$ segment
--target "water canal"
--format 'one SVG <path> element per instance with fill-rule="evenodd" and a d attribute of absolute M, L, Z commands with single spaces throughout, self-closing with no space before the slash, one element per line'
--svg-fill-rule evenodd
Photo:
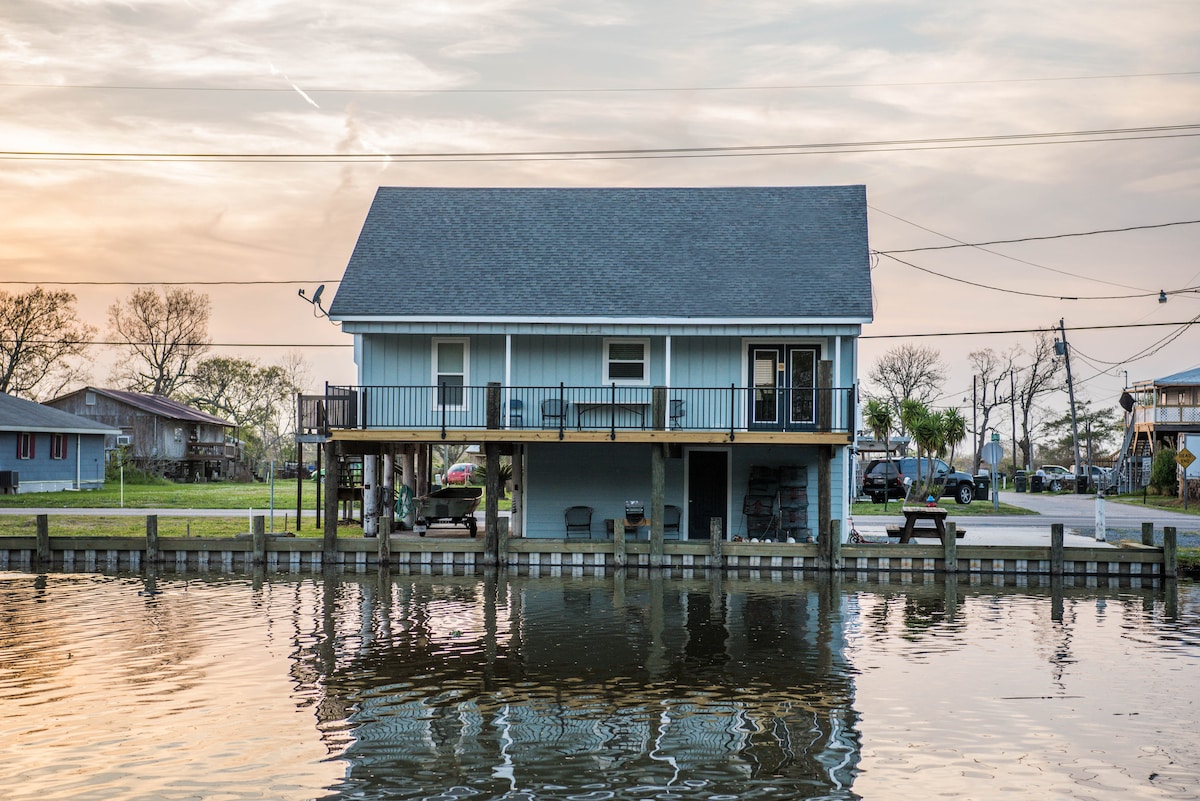
<path fill-rule="evenodd" d="M 563 571 L 555 575 L 163 575 L 0 572 L 0 795 L 11 801 L 226 799 L 580 799 L 864 799 L 961 798 L 1195 799 L 1200 784 L 1200 588 L 1191 582 L 1144 589 L 1129 579 L 1052 586 L 1049 580 L 926 576 L 843 579 L 788 573 L 709 575 Z"/>

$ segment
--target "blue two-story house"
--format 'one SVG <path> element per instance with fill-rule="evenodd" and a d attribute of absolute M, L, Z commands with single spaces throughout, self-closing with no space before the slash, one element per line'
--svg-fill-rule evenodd
<path fill-rule="evenodd" d="M 383 187 L 376 194 L 328 315 L 354 337 L 358 386 L 327 388 L 318 413 L 304 415 L 342 453 L 394 454 L 413 490 L 422 493 L 430 447 L 445 442 L 482 444 L 491 453 L 511 454 L 513 463 L 513 536 L 611 539 L 614 519 L 637 531 L 626 506 L 643 506 L 642 536 L 707 540 L 715 529 L 726 539 L 809 542 L 849 515 L 858 364 L 857 337 L 873 317 L 864 186 L 820 187 L 503 189 Z"/>

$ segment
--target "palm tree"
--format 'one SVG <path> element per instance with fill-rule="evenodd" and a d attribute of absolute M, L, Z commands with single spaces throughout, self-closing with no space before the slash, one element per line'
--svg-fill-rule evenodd
<path fill-rule="evenodd" d="M 956 447 L 965 438 L 967 431 L 965 419 L 957 408 L 950 408 L 943 411 L 943 422 L 945 438 L 950 448 L 950 457 L 949 462 L 953 467 Z"/>
<path fill-rule="evenodd" d="M 877 443 L 881 440 L 885 443 L 885 460 L 890 459 L 890 435 L 893 425 L 892 409 L 886 402 L 876 399 L 869 399 L 865 407 L 864 412 L 865 421 Z M 884 505 L 886 510 L 888 498 L 888 492 L 885 488 L 884 495 Z"/>
<path fill-rule="evenodd" d="M 922 498 L 927 497 L 933 489 L 933 482 L 934 474 L 932 462 L 933 457 L 945 448 L 945 438 L 943 432 L 942 414 L 936 412 L 928 412 L 914 420 L 914 424 L 910 432 L 917 443 L 918 451 L 918 465 L 922 464 L 920 458 L 922 450 L 925 455 L 925 462 L 927 466 L 927 475 L 922 477 Z"/>

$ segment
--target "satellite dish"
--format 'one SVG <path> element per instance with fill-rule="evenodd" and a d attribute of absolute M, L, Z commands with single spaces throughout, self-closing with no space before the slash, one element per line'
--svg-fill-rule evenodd
<path fill-rule="evenodd" d="M 312 299 L 312 303 L 320 308 L 320 299 L 325 288 L 325 284 L 320 284 L 314 294 Z"/>
<path fill-rule="evenodd" d="M 1121 407 L 1127 412 L 1132 412 L 1134 405 L 1134 398 L 1127 392 L 1123 392 L 1119 400 Z"/>

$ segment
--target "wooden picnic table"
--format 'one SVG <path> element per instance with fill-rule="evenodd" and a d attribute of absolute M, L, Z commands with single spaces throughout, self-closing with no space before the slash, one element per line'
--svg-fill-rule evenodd
<path fill-rule="evenodd" d="M 888 536 L 899 536 L 900 543 L 908 543 L 915 537 L 936 537 L 944 543 L 946 534 L 945 521 L 949 511 L 943 507 L 933 506 L 904 506 L 901 511 L 905 519 L 904 526 L 888 526 Z M 963 536 L 963 530 L 956 531 L 957 537 Z M 933 525 L 917 524 L 921 522 L 931 523 Z"/>

